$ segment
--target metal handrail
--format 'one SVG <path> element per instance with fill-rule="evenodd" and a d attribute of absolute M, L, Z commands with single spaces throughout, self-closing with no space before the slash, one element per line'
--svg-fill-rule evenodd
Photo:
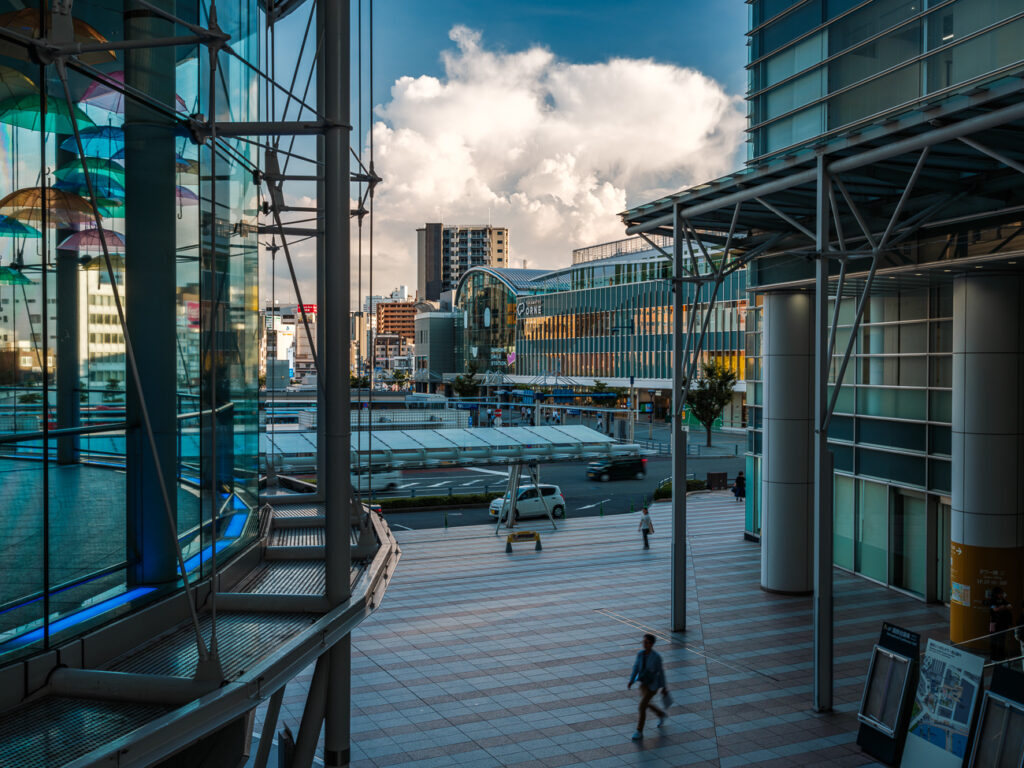
<path fill-rule="evenodd" d="M 115 573 L 128 567 L 131 563 L 126 560 L 99 570 L 78 578 L 55 586 L 50 589 L 50 596 L 105 576 Z M 16 598 L 0 605 L 0 614 L 22 607 L 34 601 L 42 598 L 44 594 L 42 590 Z"/>
<path fill-rule="evenodd" d="M 0 436 L 0 444 L 12 443 L 56 437 L 95 433 L 113 432 L 126 429 L 128 425 L 126 421 L 119 421 L 76 427 L 62 428 L 29 433 L 13 433 Z"/>

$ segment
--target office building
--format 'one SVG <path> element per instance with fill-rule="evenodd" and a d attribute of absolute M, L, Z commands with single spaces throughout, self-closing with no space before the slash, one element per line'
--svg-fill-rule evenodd
<path fill-rule="evenodd" d="M 487 266 L 503 268 L 509 265 L 509 236 L 507 228 L 493 227 L 489 225 L 448 225 L 440 223 L 429 223 L 417 230 L 417 250 L 418 298 L 422 300 L 439 300 L 444 292 L 453 290 L 465 272 L 475 266 Z"/>
<path fill-rule="evenodd" d="M 1024 497 L 1018 468 L 1024 437 L 1021 380 L 1022 221 L 1024 186 L 1017 140 L 1024 115 L 1023 64 L 1017 42 L 1024 22 L 1021 2 L 779 2 L 760 0 L 751 4 L 748 169 L 625 211 L 626 232 L 668 235 L 675 242 L 731 243 L 727 263 L 746 267 L 749 411 L 747 533 L 762 542 L 762 587 L 785 593 L 810 593 L 831 571 L 815 559 L 815 549 L 837 566 L 926 600 L 950 604 L 950 637 L 958 642 L 987 633 L 990 590 L 1001 585 L 1015 604 L 1024 597 Z M 830 518 L 835 537 L 814 540 L 816 517 Z M 830 616 L 826 591 L 821 616 Z"/>

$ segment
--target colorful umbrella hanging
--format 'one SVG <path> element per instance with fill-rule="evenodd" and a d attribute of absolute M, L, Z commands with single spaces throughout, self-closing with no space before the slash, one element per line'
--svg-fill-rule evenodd
<path fill-rule="evenodd" d="M 31 93 L 0 100 L 0 122 L 19 127 L 37 131 L 44 130 L 48 132 L 69 134 L 74 132 L 72 114 L 80 129 L 91 127 L 95 124 L 86 114 L 76 107 L 69 110 L 66 101 L 56 98 L 47 98 L 46 103 L 47 114 L 44 122 L 41 110 L 41 100 L 38 93 Z"/>
<path fill-rule="evenodd" d="M 16 32 L 23 36 L 35 39 L 42 37 L 39 8 L 28 7 L 16 11 L 0 14 L 0 27 Z M 72 18 L 74 41 L 80 43 L 104 43 L 109 42 L 96 29 L 81 20 Z M 115 60 L 116 56 L 113 51 L 102 50 L 79 54 L 77 58 L 84 64 L 93 65 L 102 64 Z M 30 61 L 28 48 L 16 43 L 4 41 L 0 41 L 0 53 L 22 61 Z M 47 29 L 53 29 L 53 13 L 47 10 Z"/>
<path fill-rule="evenodd" d="M 82 268 L 86 270 L 95 270 L 106 271 L 106 260 L 102 254 L 86 261 L 82 264 Z M 125 259 L 119 252 L 110 251 L 110 256 L 111 266 L 116 270 L 123 270 L 125 267 Z"/>
<path fill-rule="evenodd" d="M 7 285 L 26 285 L 35 284 L 31 280 L 24 276 L 21 272 L 3 265 L 0 269 L 0 284 Z"/>
<path fill-rule="evenodd" d="M 0 214 L 0 237 L 23 237 L 29 239 L 36 239 L 41 238 L 41 234 L 38 230 L 23 223 L 14 218 Z"/>
<path fill-rule="evenodd" d="M 124 198 L 125 192 L 123 184 L 111 177 L 98 175 L 91 178 L 92 186 L 92 193 L 99 198 L 115 199 Z M 84 172 L 79 171 L 75 174 L 70 174 L 64 179 L 58 181 L 52 186 L 57 189 L 68 191 L 83 197 L 89 197 L 90 191 Z"/>
<path fill-rule="evenodd" d="M 125 177 L 125 168 L 120 164 L 101 158 L 87 157 L 84 163 L 78 157 L 65 163 L 53 173 L 58 180 L 64 181 L 72 177 L 80 177 L 84 179 L 86 169 L 93 178 L 100 177 L 112 178 L 123 186 Z"/>
<path fill-rule="evenodd" d="M 92 208 L 86 199 L 69 191 L 51 188 L 46 188 L 45 200 L 48 225 L 69 228 L 79 224 L 93 221 Z M 11 193 L 0 200 L 0 214 L 24 221 L 42 221 L 43 215 L 44 193 L 42 187 L 28 187 Z"/>
<path fill-rule="evenodd" d="M 17 70 L 6 66 L 0 66 L 0 100 L 10 99 L 29 94 L 38 93 L 38 89 L 34 82 L 26 76 Z"/>
<path fill-rule="evenodd" d="M 118 152 L 123 152 L 124 144 L 124 132 L 122 128 L 111 126 L 94 126 L 79 130 L 83 146 L 84 154 L 88 157 L 111 159 L 117 159 Z M 60 148 L 64 150 L 78 155 L 78 147 L 74 136 L 70 136 L 61 143 Z"/>
<path fill-rule="evenodd" d="M 89 85 L 79 102 L 120 114 L 124 112 L 125 97 L 122 91 L 124 87 L 125 77 L 124 72 L 119 70 L 107 73 L 103 78 L 97 80 Z M 187 113 L 187 107 L 181 96 L 175 95 L 175 104 L 176 110 L 182 113 Z"/>
<path fill-rule="evenodd" d="M 93 228 L 73 233 L 57 245 L 58 249 L 73 250 L 88 250 L 97 249 L 102 250 L 102 245 L 99 229 Z M 109 253 L 123 253 L 125 248 L 125 241 L 123 235 L 112 230 L 102 229 Z"/>
<path fill-rule="evenodd" d="M 198 204 L 198 196 L 193 192 L 182 186 L 176 186 L 176 196 L 178 203 L 182 206 Z"/>

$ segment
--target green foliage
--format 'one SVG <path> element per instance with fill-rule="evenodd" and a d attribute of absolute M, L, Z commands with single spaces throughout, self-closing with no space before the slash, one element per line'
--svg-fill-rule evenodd
<path fill-rule="evenodd" d="M 369 387 L 369 380 L 367 376 L 357 376 L 350 373 L 350 389 L 364 389 Z"/>
<path fill-rule="evenodd" d="M 687 407 L 696 419 L 705 427 L 707 435 L 707 447 L 712 445 L 712 426 L 715 420 L 719 418 L 725 406 L 730 402 L 737 379 L 736 373 L 728 367 L 716 362 L 702 364 L 700 375 L 694 383 L 687 396 Z"/>
<path fill-rule="evenodd" d="M 652 497 L 654 501 L 665 499 L 670 499 L 672 496 L 672 482 L 670 480 L 657 487 Z M 687 479 L 687 492 L 705 490 L 707 485 L 704 481 L 696 479 Z"/>
<path fill-rule="evenodd" d="M 18 402 L 24 404 L 33 404 L 42 402 L 42 395 L 37 392 L 28 392 L 18 396 Z"/>
<path fill-rule="evenodd" d="M 456 394 L 461 397 L 474 397 L 478 394 L 480 385 L 477 379 L 477 365 L 471 361 L 468 365 L 466 374 L 457 376 L 452 383 L 452 387 Z"/>
<path fill-rule="evenodd" d="M 473 494 L 456 494 L 451 496 L 445 495 L 373 499 L 372 503 L 380 505 L 382 510 L 397 510 L 411 508 L 425 508 L 458 505 L 489 504 L 493 499 L 501 497 L 504 493 L 477 493 Z"/>
<path fill-rule="evenodd" d="M 392 375 L 392 378 L 395 384 L 399 385 L 402 389 L 409 379 L 409 374 L 404 370 L 395 370 Z"/>

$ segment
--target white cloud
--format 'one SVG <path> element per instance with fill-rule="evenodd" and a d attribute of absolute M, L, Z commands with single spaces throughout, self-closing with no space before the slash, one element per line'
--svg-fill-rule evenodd
<path fill-rule="evenodd" d="M 458 25 L 449 32 L 456 48 L 443 53 L 444 77 L 402 77 L 392 86 L 389 101 L 377 107 L 374 134 L 376 170 L 383 178 L 375 200 L 374 291 L 382 294 L 398 284 L 416 285 L 416 228 L 428 221 L 493 224 L 510 228 L 512 265 L 552 268 L 569 264 L 573 248 L 624 237 L 617 214 L 627 207 L 718 176 L 736 167 L 745 124 L 739 97 L 728 95 L 718 83 L 694 70 L 646 59 L 615 59 L 593 64 L 569 64 L 540 46 L 512 53 L 487 50 L 479 32 Z M 365 271 L 362 294 L 367 294 Z"/>

